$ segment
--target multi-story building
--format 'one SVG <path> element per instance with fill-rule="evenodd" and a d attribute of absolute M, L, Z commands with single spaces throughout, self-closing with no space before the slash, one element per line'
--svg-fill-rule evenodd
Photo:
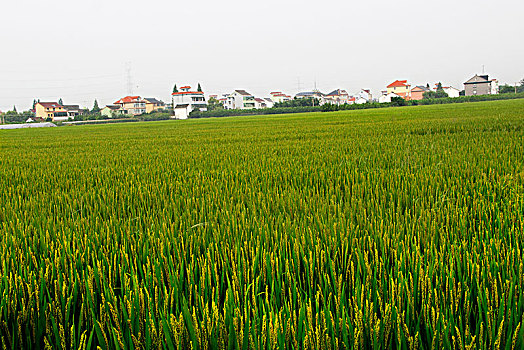
<path fill-rule="evenodd" d="M 62 105 L 56 102 L 39 102 L 35 104 L 35 116 L 40 119 L 45 120 L 49 118 L 53 121 L 66 121 L 74 118 L 83 112 L 78 105 Z"/>
<path fill-rule="evenodd" d="M 114 105 L 119 105 L 121 110 L 128 111 L 124 114 L 134 115 L 138 115 L 146 113 L 146 101 L 139 96 L 127 96 L 115 102 Z"/>
<path fill-rule="evenodd" d="M 411 98 L 411 85 L 406 81 L 408 80 L 396 80 L 396 81 L 392 83 L 387 86 L 386 95 L 392 93 L 393 93 L 401 97 L 406 100 L 410 100 Z"/>
<path fill-rule="evenodd" d="M 368 89 L 361 89 L 359 93 L 355 95 L 355 103 L 358 104 L 363 104 L 368 102 L 372 102 L 372 95 L 370 90 Z"/>
<path fill-rule="evenodd" d="M 234 92 L 228 95 L 224 104 L 224 109 L 252 109 L 256 108 L 256 101 L 254 96 L 244 90 L 235 90 Z"/>
<path fill-rule="evenodd" d="M 308 98 L 313 98 L 318 100 L 321 106 L 322 105 L 326 103 L 326 95 L 318 90 L 314 90 L 312 91 L 300 92 L 295 95 L 296 100 L 297 99 Z"/>
<path fill-rule="evenodd" d="M 328 102 L 329 103 L 337 105 L 348 104 L 350 97 L 346 90 L 337 89 L 327 94 L 326 98 Z"/>
<path fill-rule="evenodd" d="M 101 109 L 100 112 L 101 115 L 111 118 L 121 116 L 127 115 L 128 111 L 124 109 L 123 108 L 122 110 L 120 105 L 107 105 L 107 106 Z"/>
<path fill-rule="evenodd" d="M 270 95 L 271 95 L 271 99 L 273 102 L 274 103 L 279 103 L 292 100 L 292 97 L 288 95 L 281 92 L 271 92 Z"/>
<path fill-rule="evenodd" d="M 143 100 L 145 101 L 146 113 L 149 113 L 160 110 L 164 110 L 165 108 L 165 103 L 162 101 L 158 100 L 155 98 L 144 98 Z"/>
<path fill-rule="evenodd" d="M 172 101 L 175 119 L 187 119 L 190 113 L 194 110 L 198 110 L 203 111 L 207 110 L 207 102 L 204 93 L 201 91 L 191 91 L 191 86 L 184 86 L 180 88 L 180 91 L 176 91 L 172 93 Z"/>
<path fill-rule="evenodd" d="M 495 78 L 490 80 L 488 75 L 476 75 L 464 83 L 465 91 L 465 96 L 483 95 L 494 94 L 499 94 L 499 87 L 498 82 Z"/>
<path fill-rule="evenodd" d="M 411 100 L 422 100 L 424 97 L 424 93 L 429 92 L 430 90 L 428 87 L 420 85 L 421 86 L 415 86 L 415 87 L 411 89 Z"/>

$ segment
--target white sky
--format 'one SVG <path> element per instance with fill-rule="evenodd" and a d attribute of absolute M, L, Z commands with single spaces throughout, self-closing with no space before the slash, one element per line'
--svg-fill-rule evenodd
<path fill-rule="evenodd" d="M 486 73 L 504 83 L 512 83 L 524 78 L 524 0 L 492 0 L 388 1 L 384 0 L 280 1 L 276 0 L 258 1 L 234 0 L 212 1 L 148 0 L 19 0 L 2 2 L 0 16 L 0 110 L 10 110 L 15 104 L 19 111 L 29 109 L 33 100 L 56 101 L 61 97 L 65 103 L 92 107 L 95 97 L 101 105 L 112 103 L 127 93 L 125 62 L 131 62 L 134 93 L 143 97 L 155 97 L 168 101 L 174 84 L 195 86 L 200 81 L 206 94 L 231 92 L 235 89 L 244 89 L 260 97 L 267 97 L 272 90 L 295 94 L 300 80 L 302 90 L 311 90 L 316 79 L 318 89 L 326 93 L 339 87 L 355 94 L 361 88 L 371 88 L 375 95 L 394 79 L 408 79 L 413 85 L 440 82 L 463 89 L 462 83 L 486 66 Z"/>

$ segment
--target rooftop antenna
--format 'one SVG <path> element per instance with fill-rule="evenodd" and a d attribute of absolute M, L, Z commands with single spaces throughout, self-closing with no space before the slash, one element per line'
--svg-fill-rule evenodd
<path fill-rule="evenodd" d="M 482 73 L 484 76 L 485 72 L 485 65 L 482 65 Z"/>
<path fill-rule="evenodd" d="M 297 86 L 298 92 L 301 92 L 301 87 L 302 85 L 300 81 L 300 77 L 297 77 Z"/>
<path fill-rule="evenodd" d="M 126 79 L 127 91 L 128 95 L 133 95 L 133 86 L 131 70 L 131 62 L 126 62 L 126 69 L 125 67 L 126 73 Z"/>

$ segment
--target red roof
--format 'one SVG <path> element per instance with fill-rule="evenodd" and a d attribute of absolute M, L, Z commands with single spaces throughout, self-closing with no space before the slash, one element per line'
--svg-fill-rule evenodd
<path fill-rule="evenodd" d="M 355 97 L 351 97 L 350 99 L 349 97 L 349 101 L 354 101 L 357 99 Z"/>
<path fill-rule="evenodd" d="M 408 86 L 407 81 L 408 80 L 396 80 L 396 81 L 387 86 L 387 88 L 394 87 L 404 87 Z"/>
<path fill-rule="evenodd" d="M 127 96 L 115 102 L 114 104 L 120 104 L 132 102 L 140 99 L 140 96 Z"/>
<path fill-rule="evenodd" d="M 63 107 L 56 102 L 40 102 L 37 104 L 39 104 L 46 108 L 58 108 Z"/>
<path fill-rule="evenodd" d="M 178 92 L 172 93 L 172 95 L 176 95 L 191 94 L 203 94 L 203 92 L 191 91 L 184 91 L 182 92 Z"/>
<path fill-rule="evenodd" d="M 184 86 L 179 89 L 189 89 L 192 87 L 190 86 Z"/>

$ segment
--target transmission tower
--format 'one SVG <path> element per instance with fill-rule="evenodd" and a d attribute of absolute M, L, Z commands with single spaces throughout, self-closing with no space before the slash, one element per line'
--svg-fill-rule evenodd
<path fill-rule="evenodd" d="M 127 94 L 129 95 L 133 95 L 133 85 L 131 69 L 131 62 L 127 62 L 126 65 L 125 69 L 126 73 L 126 80 Z"/>

